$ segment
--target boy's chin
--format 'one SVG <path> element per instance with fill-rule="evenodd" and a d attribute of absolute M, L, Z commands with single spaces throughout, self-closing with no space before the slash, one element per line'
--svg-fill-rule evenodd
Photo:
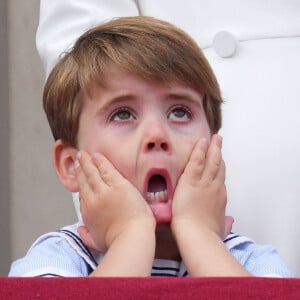
<path fill-rule="evenodd" d="M 157 225 L 158 224 L 163 224 L 161 223 L 167 224 L 165 223 L 169 224 L 171 223 L 172 215 L 172 210 L 171 203 L 169 202 L 160 202 L 158 203 L 154 203 L 150 204 L 151 209 L 156 220 Z"/>

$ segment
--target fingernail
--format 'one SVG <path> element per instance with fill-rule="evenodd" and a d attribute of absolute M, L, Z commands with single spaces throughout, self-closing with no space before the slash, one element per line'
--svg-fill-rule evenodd
<path fill-rule="evenodd" d="M 79 167 L 80 165 L 79 160 L 75 160 L 74 165 L 74 167 L 75 169 Z"/>
<path fill-rule="evenodd" d="M 223 140 L 223 137 L 220 135 L 218 135 L 220 142 L 224 141 Z"/>

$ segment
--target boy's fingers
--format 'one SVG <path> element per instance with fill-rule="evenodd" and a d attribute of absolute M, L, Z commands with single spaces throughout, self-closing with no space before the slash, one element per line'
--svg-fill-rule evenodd
<path fill-rule="evenodd" d="M 83 193 L 86 193 L 88 187 L 87 186 L 87 182 L 86 177 L 80 165 L 80 162 L 77 160 L 75 163 L 75 172 L 78 184 L 79 192 L 81 196 Z M 83 197 L 79 197 L 81 198 Z"/>
<path fill-rule="evenodd" d="M 98 191 L 101 183 L 101 178 L 99 175 L 98 169 L 97 168 L 93 163 L 90 156 L 87 152 L 83 151 L 79 151 L 77 156 L 78 162 L 76 163 L 77 165 L 76 171 L 78 180 L 80 187 L 81 193 L 91 192 L 90 191 L 94 192 Z M 78 168 L 78 164 L 79 162 L 80 166 Z"/>
<path fill-rule="evenodd" d="M 75 170 L 78 184 L 79 188 L 80 208 L 81 213 L 83 218 L 87 215 L 87 211 L 86 195 L 90 195 L 93 193 L 90 188 L 87 182 L 87 180 L 83 171 L 80 165 L 79 161 L 78 160 L 75 164 Z"/>
<path fill-rule="evenodd" d="M 217 135 L 213 135 L 207 154 L 206 159 L 206 164 L 203 173 L 203 179 L 211 181 L 215 179 L 218 175 L 222 166 L 222 155 L 221 151 L 222 145 L 222 140 L 221 136 Z"/>
<path fill-rule="evenodd" d="M 193 150 L 184 172 L 186 176 L 187 176 L 191 179 L 197 179 L 201 178 L 205 165 L 206 154 L 208 147 L 208 143 L 207 139 L 203 138 L 198 141 Z"/>
<path fill-rule="evenodd" d="M 225 182 L 226 172 L 226 167 L 225 163 L 223 159 L 221 159 L 221 161 L 219 171 L 216 176 L 215 179 L 221 181 L 221 182 Z"/>
<path fill-rule="evenodd" d="M 106 185 L 110 186 L 114 185 L 115 182 L 119 180 L 123 180 L 124 178 L 115 168 L 109 160 L 104 156 L 99 153 L 93 153 L 92 158 L 94 163 L 97 168 L 101 178 L 104 182 Z"/>

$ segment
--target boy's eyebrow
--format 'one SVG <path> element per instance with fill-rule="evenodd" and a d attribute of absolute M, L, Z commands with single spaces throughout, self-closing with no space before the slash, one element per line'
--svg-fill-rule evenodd
<path fill-rule="evenodd" d="M 122 95 L 118 96 L 110 98 L 108 102 L 102 105 L 98 112 L 104 112 L 109 109 L 112 105 L 117 105 L 121 103 L 131 101 L 133 101 L 137 98 L 133 95 Z"/>
<path fill-rule="evenodd" d="M 203 95 L 199 93 L 199 94 L 196 95 L 196 92 L 195 94 L 191 92 L 181 91 L 173 91 L 175 92 L 170 92 L 167 97 L 167 99 L 174 100 L 186 100 L 192 102 L 197 105 L 202 105 Z M 199 97 L 200 95 L 200 99 Z"/>

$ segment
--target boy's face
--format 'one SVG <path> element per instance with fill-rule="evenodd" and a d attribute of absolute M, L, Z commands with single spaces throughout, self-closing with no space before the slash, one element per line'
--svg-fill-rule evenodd
<path fill-rule="evenodd" d="M 203 108 L 202 95 L 195 90 L 185 85 L 176 83 L 168 84 L 150 83 L 114 67 L 107 75 L 109 85 L 105 89 L 98 86 L 93 88 L 91 97 L 85 98 L 80 120 L 78 139 L 78 147 L 91 153 L 99 152 L 106 156 L 120 173 L 132 183 L 140 192 L 151 207 L 156 219 L 157 223 L 169 223 L 171 219 L 171 202 L 177 182 L 185 167 L 195 143 L 202 137 L 210 138 L 209 128 Z"/>

